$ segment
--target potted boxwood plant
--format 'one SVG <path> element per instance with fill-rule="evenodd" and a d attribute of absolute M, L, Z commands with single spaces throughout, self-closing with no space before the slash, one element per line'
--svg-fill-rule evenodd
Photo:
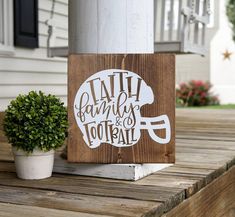
<path fill-rule="evenodd" d="M 54 162 L 54 150 L 61 146 L 66 138 L 68 125 L 66 109 L 61 101 L 53 95 L 46 95 L 40 91 L 38 92 L 32 91 L 25 95 L 20 95 L 14 100 L 12 100 L 6 111 L 4 121 L 4 130 L 9 141 L 12 145 L 12 149 L 15 161 L 16 171 L 19 178 L 26 179 L 43 179 L 51 176 Z"/>

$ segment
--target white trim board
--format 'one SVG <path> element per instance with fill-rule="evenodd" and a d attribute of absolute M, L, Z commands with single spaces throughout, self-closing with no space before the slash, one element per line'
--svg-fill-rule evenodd
<path fill-rule="evenodd" d="M 126 180 L 130 180 L 135 181 L 153 173 L 173 165 L 174 164 L 159 164 L 161 163 L 155 164 L 87 164 L 69 163 L 64 159 L 60 157 L 56 157 L 54 165 L 53 172 L 65 174 L 79 175 L 86 176 L 91 176 L 95 177 L 106 178 Z"/>

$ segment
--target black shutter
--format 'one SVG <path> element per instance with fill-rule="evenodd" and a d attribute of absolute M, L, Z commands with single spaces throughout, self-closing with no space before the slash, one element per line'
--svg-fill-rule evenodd
<path fill-rule="evenodd" d="M 20 46 L 30 48 L 37 48 L 38 46 L 38 0 L 15 0 L 14 3 L 14 42 L 15 46 Z"/>

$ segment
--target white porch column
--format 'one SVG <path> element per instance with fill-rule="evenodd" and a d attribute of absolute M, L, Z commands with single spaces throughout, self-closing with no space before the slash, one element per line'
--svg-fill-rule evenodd
<path fill-rule="evenodd" d="M 154 20 L 153 15 L 154 11 L 153 0 L 69 0 L 69 54 L 95 54 L 107 53 L 112 54 L 116 54 L 120 53 L 124 54 L 133 53 L 131 54 L 142 53 L 154 53 Z M 148 175 L 171 165 L 172 164 L 86 164 L 82 164 L 68 163 L 60 159 L 55 165 L 54 171 L 62 173 L 103 177 L 110 178 L 132 180 L 136 180 Z M 73 55 L 70 55 L 69 58 L 73 58 Z"/>
<path fill-rule="evenodd" d="M 153 35 L 154 31 L 154 24 L 153 12 L 154 14 L 153 0 L 69 0 L 69 54 L 74 53 L 154 53 L 154 39 Z"/>

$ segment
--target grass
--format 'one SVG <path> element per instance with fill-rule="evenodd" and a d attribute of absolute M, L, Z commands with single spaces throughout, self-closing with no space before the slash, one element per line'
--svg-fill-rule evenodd
<path fill-rule="evenodd" d="M 218 105 L 204 106 L 200 106 L 186 107 L 178 107 L 181 108 L 191 108 L 195 109 L 193 108 L 198 109 L 235 109 L 235 104 L 225 104 L 223 105 Z"/>

